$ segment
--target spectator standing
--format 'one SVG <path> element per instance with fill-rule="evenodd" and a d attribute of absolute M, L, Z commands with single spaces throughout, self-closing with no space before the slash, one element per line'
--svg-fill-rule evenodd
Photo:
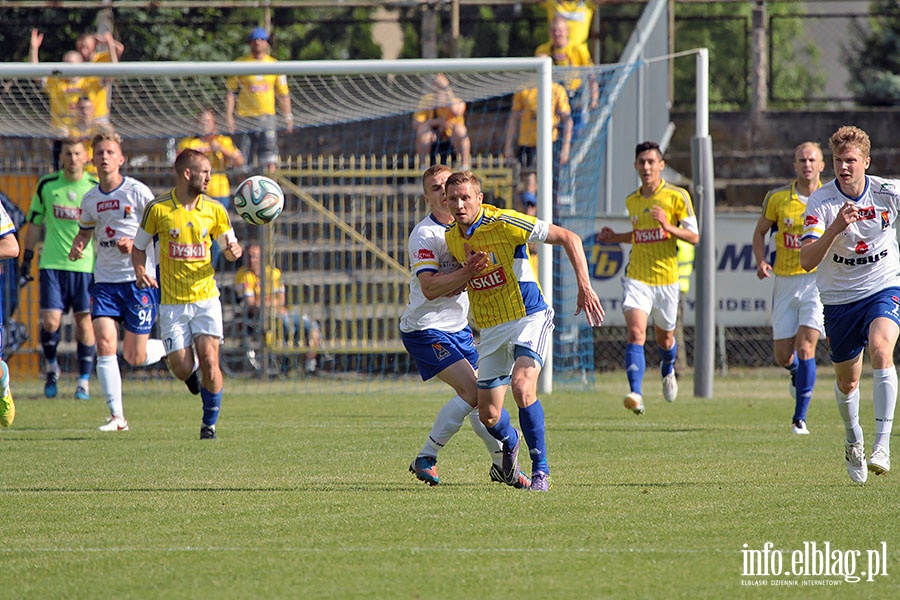
<path fill-rule="evenodd" d="M 249 163 L 255 158 L 259 166 L 264 165 L 267 173 L 274 173 L 277 167 L 278 157 L 277 138 L 276 99 L 285 121 L 285 129 L 288 134 L 293 130 L 293 116 L 291 112 L 291 102 L 286 75 L 248 75 L 229 77 L 226 82 L 227 92 L 225 99 L 226 128 L 233 134 L 236 130 L 235 112 L 242 120 L 238 145 L 245 160 Z M 269 34 L 263 27 L 257 27 L 249 33 L 250 54 L 235 60 L 239 62 L 255 61 L 260 62 L 278 62 L 275 58 L 269 55 Z"/>
<path fill-rule="evenodd" d="M 465 122 L 466 103 L 455 95 L 446 76 L 438 72 L 432 80 L 432 91 L 421 98 L 419 111 L 414 114 L 413 123 L 415 134 L 415 150 L 419 159 L 419 165 L 425 167 L 439 156 L 450 157 L 459 154 L 463 170 L 468 169 L 471 162 L 471 144 Z"/>

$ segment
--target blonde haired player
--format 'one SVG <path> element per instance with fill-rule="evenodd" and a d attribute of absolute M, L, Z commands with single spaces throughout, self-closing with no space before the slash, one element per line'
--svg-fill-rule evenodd
<path fill-rule="evenodd" d="M 489 258 L 487 266 L 469 279 L 468 286 L 472 318 L 480 330 L 477 390 L 479 418 L 490 433 L 503 444 L 502 477 L 507 484 L 514 485 L 519 473 L 518 452 L 522 436 L 527 441 L 532 461 L 532 490 L 547 492 L 550 486 L 543 408 L 537 396 L 537 379 L 552 341 L 554 311 L 546 302 L 529 259 L 528 243 L 544 243 L 563 246 L 576 278 L 578 289 L 576 315 L 583 311 L 591 327 L 602 324 L 604 311 L 591 285 L 581 238 L 573 232 L 517 211 L 500 209 L 484 203 L 479 179 L 472 172 L 456 172 L 446 182 L 447 205 L 456 222 L 445 233 L 446 244 L 457 263 L 467 264 L 473 254 L 484 253 Z M 517 405 L 522 435 L 513 427 L 503 405 L 506 390 L 510 385 Z"/>
<path fill-rule="evenodd" d="M 800 264 L 800 240 L 803 230 L 803 220 L 809 196 L 821 186 L 820 176 L 825 167 L 821 146 L 814 142 L 803 142 L 794 149 L 795 181 L 769 191 L 763 201 L 763 212 L 754 231 L 752 241 L 759 280 L 775 275 L 772 312 L 773 318 L 773 347 L 776 363 L 791 372 L 791 393 L 796 402 L 791 429 L 794 434 L 808 434 L 807 413 L 816 379 L 815 351 L 820 334 L 824 334 L 823 311 L 815 281 L 815 274 L 804 270 Z M 772 230 L 775 241 L 775 260 L 773 265 L 767 261 L 765 237 Z"/>
<path fill-rule="evenodd" d="M 644 347 L 649 317 L 653 317 L 655 334 L 659 348 L 664 399 L 670 402 L 676 401 L 678 388 L 674 370 L 677 350 L 674 333 L 680 294 L 677 252 L 677 239 L 695 245 L 699 240 L 697 221 L 688 192 L 663 180 L 662 173 L 665 163 L 659 144 L 647 141 L 637 145 L 635 152 L 635 168 L 642 182 L 642 186 L 626 199 L 626 206 L 632 225 L 631 232 L 617 233 L 608 227 L 602 228 L 599 236 L 601 241 L 633 244 L 623 282 L 624 294 L 623 308 L 627 329 L 625 364 L 630 390 L 624 401 L 625 407 L 639 415 L 644 412 L 642 381 L 646 369 Z"/>
<path fill-rule="evenodd" d="M 122 395 L 122 381 L 117 356 L 119 334 L 116 322 L 123 322 L 124 334 L 123 356 L 130 365 L 148 366 L 161 360 L 166 353 L 160 339 L 148 339 L 156 318 L 159 300 L 158 289 L 138 289 L 130 255 L 134 238 L 146 208 L 155 197 L 146 185 L 131 177 L 124 176 L 120 170 L 125 161 L 119 135 L 112 133 L 100 133 L 93 138 L 94 160 L 100 183 L 85 194 L 82 200 L 78 234 L 73 241 L 69 256 L 72 261 L 80 260 L 92 238 L 96 239 L 96 260 L 94 268 L 94 283 L 91 290 L 91 318 L 97 346 L 97 375 L 109 412 L 108 420 L 98 428 L 105 432 L 127 431 L 129 426 L 124 414 Z M 146 268 L 152 272 L 155 268 L 156 257 L 153 251 L 146 261 Z"/>
<path fill-rule="evenodd" d="M 142 288 L 161 288 L 160 321 L 170 368 L 175 376 L 186 382 L 195 371 L 195 355 L 202 373 L 201 396 L 204 411 L 199 439 L 215 439 L 218 415 L 222 397 L 223 379 L 219 364 L 219 346 L 223 338 L 222 310 L 210 255 L 212 239 L 218 241 L 227 260 L 234 262 L 242 256 L 242 249 L 235 236 L 225 208 L 205 194 L 211 175 L 211 164 L 208 158 L 196 150 L 186 149 L 175 160 L 176 183 L 174 189 L 161 195 L 145 210 L 141 226 L 135 237 L 132 259 L 138 286 Z M 146 250 L 153 238 L 159 235 L 160 282 L 145 270 Z"/>
<path fill-rule="evenodd" d="M 893 357 L 900 330 L 900 251 L 897 238 L 897 226 L 900 213 L 900 181 L 865 175 L 870 163 L 871 142 L 865 131 L 853 126 L 842 126 L 828 140 L 833 154 L 834 179 L 812 194 L 807 204 L 800 255 L 801 265 L 807 272 L 816 268 L 817 284 L 824 308 L 824 323 L 836 378 L 834 392 L 845 429 L 845 461 L 848 474 L 853 482 L 864 483 L 870 470 L 877 475 L 890 472 L 890 438 L 897 396 L 898 379 Z M 867 346 L 872 366 L 875 437 L 870 456 L 866 461 L 862 427 L 859 423 L 859 384 L 862 371 L 863 351 Z"/>

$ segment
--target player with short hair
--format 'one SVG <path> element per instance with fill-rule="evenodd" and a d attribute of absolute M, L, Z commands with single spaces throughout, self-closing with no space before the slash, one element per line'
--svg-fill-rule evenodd
<path fill-rule="evenodd" d="M 188 149 L 179 153 L 174 166 L 176 180 L 174 189 L 159 196 L 145 210 L 132 250 L 132 261 L 138 287 L 144 289 L 160 287 L 161 291 L 159 318 L 170 369 L 177 378 L 186 381 L 195 373 L 197 361 L 202 373 L 201 395 L 203 411 L 200 439 L 215 439 L 217 421 L 222 398 L 223 380 L 219 364 L 219 346 L 223 339 L 222 309 L 210 256 L 210 247 L 213 239 L 217 239 L 227 260 L 234 263 L 243 253 L 235 235 L 225 208 L 205 194 L 211 175 L 211 164 L 208 158 L 196 150 Z M 146 250 L 155 236 L 159 236 L 159 282 L 146 269 Z"/>
<path fill-rule="evenodd" d="M 122 382 L 117 356 L 119 334 L 116 322 L 122 322 L 125 330 L 123 353 L 125 359 L 130 365 L 149 366 L 164 358 L 165 352 L 161 339 L 148 339 L 156 317 L 159 300 L 158 289 L 138 289 L 130 256 L 134 238 L 146 207 L 153 201 L 154 195 L 146 185 L 134 178 L 122 175 L 120 170 L 124 163 L 120 137 L 113 133 L 100 133 L 93 138 L 94 162 L 98 172 L 99 184 L 84 195 L 81 206 L 80 231 L 73 241 L 69 255 L 71 261 L 80 260 L 93 237 L 96 241 L 96 260 L 92 298 L 91 316 L 98 351 L 97 375 L 110 414 L 99 431 L 127 431 L 129 427 L 124 415 L 122 397 Z M 155 252 L 147 257 L 146 268 L 152 272 L 155 268 Z"/>
<path fill-rule="evenodd" d="M 824 322 L 836 379 L 834 392 L 845 429 L 845 458 L 847 470 L 852 482 L 865 483 L 869 470 L 878 475 L 890 472 L 890 438 L 897 397 L 898 379 L 893 357 L 900 330 L 900 251 L 897 239 L 898 216 L 900 212 L 900 181 L 865 174 L 870 162 L 871 143 L 868 134 L 857 126 L 842 126 L 828 140 L 833 154 L 834 179 L 812 194 L 807 203 L 800 256 L 801 266 L 809 272 L 816 267 L 816 281 L 824 308 Z M 859 383 L 862 372 L 863 350 L 868 347 L 872 367 L 875 437 L 870 456 L 866 461 L 863 431 L 859 423 Z"/>
<path fill-rule="evenodd" d="M 578 288 L 576 315 L 583 311 L 591 327 L 602 324 L 604 312 L 598 297 L 592 288 L 581 238 L 574 232 L 525 214 L 484 204 L 479 178 L 471 172 L 456 172 L 445 183 L 447 204 L 456 222 L 445 233 L 447 245 L 453 257 L 461 264 L 467 264 L 473 254 L 484 253 L 489 259 L 486 267 L 469 279 L 471 314 L 480 331 L 477 391 L 479 417 L 491 435 L 503 443 L 502 475 L 505 483 L 514 484 L 519 473 L 518 454 L 521 438 L 502 405 L 506 390 L 510 385 L 519 411 L 519 421 L 532 457 L 532 491 L 549 491 L 550 485 L 543 408 L 537 397 L 537 379 L 544 362 L 551 339 L 554 311 L 545 301 L 528 255 L 528 243 L 545 243 L 563 246 L 574 272 Z"/>
<path fill-rule="evenodd" d="M 291 110 L 291 101 L 286 75 L 258 74 L 229 77 L 226 81 L 227 93 L 225 99 L 225 110 L 226 126 L 229 132 L 235 133 L 235 112 L 244 122 L 241 127 L 249 126 L 250 130 L 240 135 L 238 145 L 248 166 L 255 156 L 268 173 L 275 173 L 278 159 L 276 110 L 276 100 L 285 121 L 286 132 L 291 133 L 293 126 L 293 116 Z M 263 27 L 256 27 L 249 33 L 248 40 L 251 54 L 235 59 L 239 62 L 278 62 L 269 53 L 269 34 Z"/>
<path fill-rule="evenodd" d="M 24 250 L 19 276 L 26 281 L 31 280 L 31 266 L 35 247 L 45 229 L 44 243 L 39 262 L 41 324 L 40 336 L 45 364 L 46 378 L 44 393 L 47 398 L 56 398 L 60 368 L 57 359 L 57 347 L 60 340 L 59 332 L 62 315 L 71 308 L 75 318 L 79 375 L 75 393 L 77 399 L 89 399 L 89 380 L 93 366 L 95 351 L 95 341 L 90 316 L 91 303 L 90 290 L 93 280 L 94 252 L 92 247 L 86 248 L 82 258 L 71 262 L 68 255 L 74 239 L 78 233 L 82 197 L 99 181 L 85 172 L 86 151 L 83 142 L 67 139 L 61 146 L 62 170 L 39 179 L 29 212 L 28 223 L 22 246 Z"/>
<path fill-rule="evenodd" d="M 776 275 L 773 297 L 773 348 L 776 363 L 791 372 L 791 391 L 795 404 L 791 430 L 795 434 L 808 434 L 807 413 L 816 379 L 815 351 L 820 334 L 824 334 L 823 310 L 813 272 L 806 272 L 800 265 L 800 240 L 803 230 L 803 220 L 809 196 L 821 186 L 820 176 L 825 167 L 821 146 L 814 142 L 803 142 L 794 149 L 795 181 L 769 191 L 763 201 L 763 212 L 753 233 L 753 250 L 757 265 L 757 275 L 760 280 Z M 775 240 L 775 260 L 773 266 L 767 261 L 765 237 L 770 230 Z"/>
<path fill-rule="evenodd" d="M 627 343 L 625 355 L 626 374 L 630 389 L 624 400 L 625 407 L 639 415 L 645 413 L 642 386 L 646 365 L 644 349 L 649 318 L 653 317 L 656 340 L 659 348 L 663 395 L 667 402 L 676 401 L 678 389 L 674 368 L 677 354 L 675 332 L 680 292 L 677 250 L 677 239 L 695 245 L 699 240 L 698 224 L 688 191 L 662 180 L 665 162 L 658 143 L 646 141 L 637 145 L 635 151 L 635 167 L 643 184 L 626 199 L 626 206 L 632 225 L 632 231 L 618 233 L 604 226 L 599 235 L 600 241 L 632 244 L 623 284 L 624 292 L 623 308 L 627 329 Z"/>
<path fill-rule="evenodd" d="M 477 415 L 477 375 L 475 369 L 478 358 L 472 331 L 468 324 L 469 299 L 465 288 L 469 279 L 486 266 L 486 255 L 480 254 L 469 257 L 461 269 L 447 248 L 445 233 L 453 219 L 447 207 L 444 184 L 453 171 L 444 165 L 435 165 L 426 170 L 422 177 L 425 201 L 431 213 L 417 224 L 409 235 L 407 249 L 413 276 L 410 280 L 409 303 L 400 320 L 401 340 L 414 361 L 424 382 L 436 376 L 457 392 L 440 410 L 423 447 L 409 468 L 418 479 L 434 486 L 440 482 L 436 465 L 438 453 L 461 427 L 467 415 L 474 432 L 484 441 L 493 462 L 489 475 L 493 481 L 502 481 L 502 444 L 489 433 Z M 512 487 L 529 488 L 531 481 L 521 470 Z"/>
<path fill-rule="evenodd" d="M 14 422 L 16 410 L 10 386 L 10 377 L 8 365 L 3 359 L 2 354 L 3 340 L 0 338 L 0 427 L 9 428 Z M 0 204 L 0 260 L 15 259 L 19 253 L 19 245 L 15 235 L 16 228 L 14 223 L 4 208 Z M 3 323 L 2 294 L 0 294 L 0 337 L 2 337 Z"/>

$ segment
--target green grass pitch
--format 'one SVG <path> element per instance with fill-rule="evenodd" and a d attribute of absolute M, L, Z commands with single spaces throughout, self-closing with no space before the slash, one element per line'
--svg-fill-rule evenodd
<path fill-rule="evenodd" d="M 645 382 L 646 414 L 638 418 L 623 409 L 624 374 L 601 374 L 592 392 L 559 390 L 543 399 L 554 488 L 547 494 L 527 493 L 489 482 L 487 453 L 467 425 L 439 456 L 440 485 L 431 489 L 406 471 L 450 390 L 441 384 L 372 386 L 366 394 L 343 393 L 339 384 L 227 382 L 216 442 L 199 441 L 200 400 L 172 381 L 125 382 L 126 412 L 132 431 L 118 434 L 96 432 L 106 412 L 95 381 L 92 401 L 69 400 L 71 381 L 61 382 L 59 400 L 42 399 L 38 385 L 13 381 L 19 414 L 13 428 L 0 431 L 0 598 L 653 598 L 900 597 L 900 566 L 894 558 L 900 545 L 900 473 L 870 479 L 865 486 L 851 484 L 843 464 L 843 429 L 833 402 L 831 369 L 822 368 L 809 415 L 810 436 L 791 436 L 787 375 L 781 370 L 733 371 L 715 380 L 715 399 L 694 399 L 690 378 L 681 379 L 681 396 L 674 405 L 662 401 L 658 373 L 649 372 Z M 771 541 L 768 565 L 780 556 L 782 573 L 791 570 L 793 554 L 812 542 L 840 553 L 838 567 L 847 570 L 856 550 L 855 574 L 867 570 L 868 550 L 886 549 L 887 563 L 871 581 L 849 582 L 843 577 L 745 576 L 746 550 L 761 550 Z M 869 444 L 873 436 L 870 374 L 862 379 L 862 423 Z M 518 422 L 510 396 L 506 406 Z"/>

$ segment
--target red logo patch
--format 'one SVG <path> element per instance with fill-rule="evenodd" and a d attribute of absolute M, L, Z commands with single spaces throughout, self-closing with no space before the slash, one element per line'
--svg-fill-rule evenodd
<path fill-rule="evenodd" d="M 435 259 L 435 254 L 431 250 L 427 249 L 418 249 L 415 254 L 416 260 L 422 261 L 423 260 Z"/>
<path fill-rule="evenodd" d="M 867 253 L 869 249 L 868 245 L 863 241 L 857 243 L 855 250 L 855 254 L 862 255 Z"/>
<path fill-rule="evenodd" d="M 471 288 L 476 291 L 483 291 L 496 288 L 506 284 L 507 280 L 504 269 L 501 267 L 484 275 L 480 275 L 472 278 L 470 281 Z"/>
<path fill-rule="evenodd" d="M 876 211 L 873 206 L 859 208 L 859 220 L 871 220 L 876 218 Z"/>
<path fill-rule="evenodd" d="M 115 235 L 116 231 L 108 226 L 105 228 L 105 232 L 108 238 L 113 238 Z"/>
<path fill-rule="evenodd" d="M 804 222 L 805 226 L 807 226 L 814 225 L 819 223 L 819 218 L 813 215 L 807 215 Z"/>
<path fill-rule="evenodd" d="M 111 200 L 107 200 L 97 203 L 97 213 L 102 212 L 110 210 L 118 210 L 120 205 L 118 199 L 113 199 Z"/>

